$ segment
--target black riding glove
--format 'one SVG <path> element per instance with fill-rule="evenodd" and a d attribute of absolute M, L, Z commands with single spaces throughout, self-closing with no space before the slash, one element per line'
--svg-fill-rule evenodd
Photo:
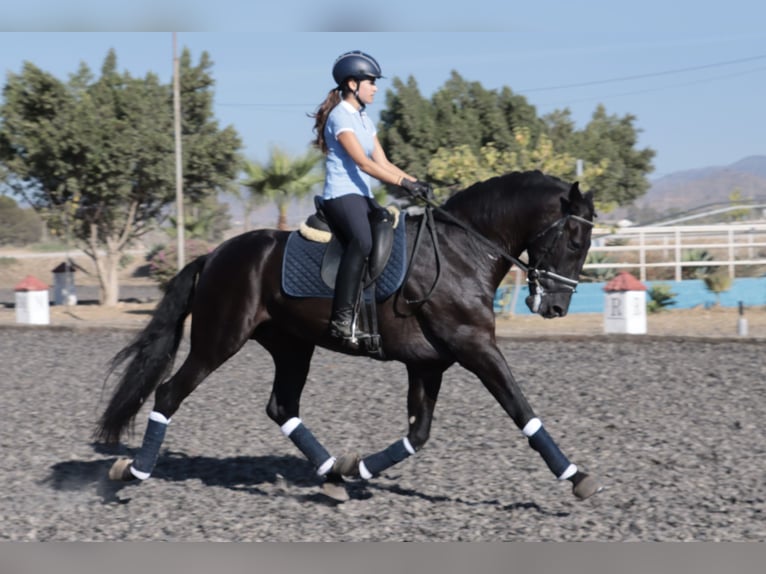
<path fill-rule="evenodd" d="M 412 181 L 403 177 L 401 187 L 414 197 L 429 200 L 433 198 L 433 194 L 431 186 L 425 182 L 417 181 Z"/>

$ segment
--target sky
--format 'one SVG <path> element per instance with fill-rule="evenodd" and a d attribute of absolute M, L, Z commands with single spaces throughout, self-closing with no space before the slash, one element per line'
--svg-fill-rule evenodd
<path fill-rule="evenodd" d="M 415 78 L 423 96 L 429 97 L 447 81 L 452 71 L 489 89 L 511 88 L 535 106 L 539 115 L 568 107 L 578 128 L 584 127 L 599 103 L 612 115 L 635 115 L 634 126 L 640 130 L 638 147 L 656 150 L 652 180 L 677 171 L 728 164 L 748 156 L 766 154 L 766 4 L 762 0 L 696 1 L 645 0 L 632 4 L 604 0 L 520 2 L 491 0 L 416 2 L 391 0 L 377 9 L 357 2 L 289 0 L 270 2 L 223 0 L 214 3 L 194 0 L 116 2 L 27 0 L 24 7 L 0 7 L 0 70 L 4 86 L 7 73 L 18 73 L 26 60 L 64 80 L 84 62 L 97 73 L 110 48 L 116 51 L 119 68 L 139 77 L 151 71 L 167 82 L 172 80 L 173 47 L 171 30 L 176 30 L 179 49 L 189 48 L 195 64 L 204 50 L 214 62 L 215 96 L 214 113 L 221 126 L 233 125 L 243 139 L 246 157 L 264 162 L 272 146 L 302 154 L 312 137 L 310 114 L 333 86 L 330 68 L 340 53 L 357 48 L 376 57 L 386 78 L 380 81 L 376 101 L 367 110 L 375 120 L 385 105 L 385 93 L 394 77 Z"/>

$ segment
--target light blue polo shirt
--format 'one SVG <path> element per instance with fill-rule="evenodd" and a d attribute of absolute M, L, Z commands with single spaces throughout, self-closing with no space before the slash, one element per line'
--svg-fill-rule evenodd
<path fill-rule="evenodd" d="M 357 111 L 352 105 L 345 101 L 341 101 L 329 114 L 324 131 L 325 140 L 328 150 L 326 157 L 326 176 L 323 197 L 329 199 L 352 193 L 372 197 L 371 186 L 371 177 L 362 171 L 345 150 L 338 140 L 338 135 L 346 131 L 353 131 L 368 157 L 373 153 L 376 129 L 370 118 L 362 111 Z"/>

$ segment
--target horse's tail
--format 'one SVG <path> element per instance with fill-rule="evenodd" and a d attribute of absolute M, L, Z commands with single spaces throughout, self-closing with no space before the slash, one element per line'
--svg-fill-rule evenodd
<path fill-rule="evenodd" d="M 163 297 L 154 311 L 152 319 L 134 341 L 117 353 L 111 362 L 107 377 L 121 364 L 130 359 L 114 391 L 107 407 L 97 424 L 96 439 L 111 443 L 118 442 L 122 434 L 131 424 L 143 403 L 169 373 L 182 338 L 185 318 L 190 314 L 196 280 L 204 266 L 207 256 L 203 255 L 186 265 L 168 284 Z"/>

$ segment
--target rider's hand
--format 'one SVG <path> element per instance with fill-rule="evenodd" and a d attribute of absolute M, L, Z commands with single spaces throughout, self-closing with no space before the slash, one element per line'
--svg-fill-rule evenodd
<path fill-rule="evenodd" d="M 430 185 L 424 182 L 418 181 L 413 181 L 406 178 L 402 178 L 401 187 L 405 189 L 411 196 L 427 199 L 432 199 L 433 195 L 432 189 Z"/>

